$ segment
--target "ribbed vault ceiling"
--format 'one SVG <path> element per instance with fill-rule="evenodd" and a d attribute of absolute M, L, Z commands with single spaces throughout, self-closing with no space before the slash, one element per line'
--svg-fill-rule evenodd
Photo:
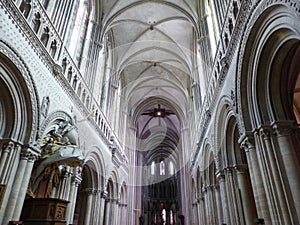
<path fill-rule="evenodd" d="M 113 52 L 113 60 L 114 72 L 121 80 L 123 95 L 128 111 L 131 111 L 146 100 L 155 97 L 163 99 L 171 104 L 176 114 L 179 115 L 178 110 L 182 111 L 181 118 L 172 115 L 165 120 L 166 128 L 176 132 L 178 137 L 180 137 L 180 125 L 177 123 L 186 119 L 188 110 L 188 103 L 190 84 L 190 77 L 194 69 L 194 64 L 195 40 L 197 37 L 197 27 L 195 26 L 197 19 L 197 0 L 179 0 L 161 1 L 157 0 L 149 1 L 123 0 L 105 0 L 103 7 L 103 38 L 111 43 Z M 148 105 L 141 111 L 146 111 L 157 106 L 159 102 L 155 101 L 152 105 Z M 150 119 L 144 116 L 137 121 L 144 123 Z M 151 143 L 147 143 L 148 147 L 156 144 Z M 179 140 L 172 140 L 177 143 Z"/>

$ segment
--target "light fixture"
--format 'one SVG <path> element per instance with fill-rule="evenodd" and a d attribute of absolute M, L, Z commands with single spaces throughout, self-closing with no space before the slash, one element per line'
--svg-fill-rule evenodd
<path fill-rule="evenodd" d="M 163 118 L 166 116 L 168 116 L 174 114 L 172 111 L 168 110 L 165 109 L 160 107 L 160 104 L 158 104 L 158 108 L 155 108 L 149 112 L 150 111 L 142 113 L 142 115 L 146 115 L 154 117 L 158 117 Z"/>
<path fill-rule="evenodd" d="M 160 108 L 160 104 L 158 104 L 158 108 L 155 108 L 154 111 L 154 117 L 164 117 L 165 115 L 165 109 Z"/>

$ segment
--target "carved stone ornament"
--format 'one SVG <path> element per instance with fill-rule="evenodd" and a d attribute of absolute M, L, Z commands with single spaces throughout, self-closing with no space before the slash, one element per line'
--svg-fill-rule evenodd
<path fill-rule="evenodd" d="M 50 196 L 53 187 L 57 186 L 59 182 L 59 177 L 62 171 L 62 167 L 67 165 L 76 167 L 81 166 L 84 160 L 83 154 L 81 149 L 77 145 L 78 135 L 74 125 L 73 125 L 68 117 L 62 120 L 58 120 L 54 125 L 53 124 L 47 134 L 44 137 L 40 146 L 42 155 L 40 160 L 36 163 L 36 167 L 32 175 L 31 179 L 33 183 L 32 189 L 33 194 L 37 188 L 40 181 L 47 179 L 52 180 L 48 185 L 47 195 Z"/>
<path fill-rule="evenodd" d="M 45 117 L 47 117 L 50 103 L 50 99 L 49 96 L 44 96 L 42 101 L 41 108 L 41 114 Z"/>

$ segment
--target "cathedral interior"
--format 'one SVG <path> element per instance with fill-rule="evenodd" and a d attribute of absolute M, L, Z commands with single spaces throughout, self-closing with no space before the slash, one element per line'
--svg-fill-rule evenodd
<path fill-rule="evenodd" d="M 300 225 L 300 0 L 0 0 L 0 224 L 49 225 L 252 225 L 257 224 L 280 225 Z"/>

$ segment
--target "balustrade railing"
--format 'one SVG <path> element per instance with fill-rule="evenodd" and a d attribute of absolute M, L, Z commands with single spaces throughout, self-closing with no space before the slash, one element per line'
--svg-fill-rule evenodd
<path fill-rule="evenodd" d="M 3 5 L 20 25 L 25 26 L 24 30 L 26 30 L 26 35 L 30 36 L 32 41 L 35 41 L 38 49 L 43 51 L 42 55 L 53 65 L 56 70 L 55 74 L 63 80 L 63 84 L 67 85 L 67 92 L 72 93 L 72 97 L 77 99 L 79 106 L 89 122 L 93 124 L 98 133 L 102 136 L 109 146 L 113 145 L 113 150 L 118 152 L 117 156 L 122 157 L 122 159 L 118 159 L 125 165 L 128 165 L 128 160 L 125 154 L 118 138 L 96 100 L 93 96 L 92 93 L 80 71 L 73 60 L 50 19 L 48 16 L 46 11 L 39 0 L 2 0 Z"/>
<path fill-rule="evenodd" d="M 202 141 L 206 131 L 209 121 L 211 117 L 211 112 L 215 104 L 216 97 L 218 96 L 218 87 L 222 84 L 229 67 L 228 63 L 232 62 L 230 58 L 234 47 L 232 38 L 235 34 L 236 24 L 237 21 L 240 16 L 240 10 L 241 6 L 245 7 L 246 4 L 253 4 L 246 0 L 238 1 L 240 0 L 230 1 L 225 14 L 224 21 L 220 34 L 220 39 L 218 43 L 216 52 L 215 57 L 213 62 L 207 89 L 206 88 L 206 93 L 198 119 L 199 123 L 197 124 L 196 131 L 194 136 L 194 140 L 192 140 L 194 152 L 191 156 L 191 166 L 197 158 L 198 153 L 200 148 L 197 144 Z"/>

